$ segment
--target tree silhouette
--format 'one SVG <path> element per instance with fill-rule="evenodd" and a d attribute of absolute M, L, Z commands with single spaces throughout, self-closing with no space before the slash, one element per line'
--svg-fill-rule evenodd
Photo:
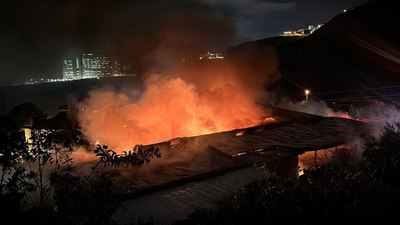
<path fill-rule="evenodd" d="M 76 125 L 71 129 L 39 129 L 31 128 L 31 142 L 26 141 L 23 131 L 8 118 L 0 117 L 0 140 L 0 216 L 18 212 L 22 215 L 29 215 L 30 220 L 27 220 L 28 216 L 17 217 L 11 224 L 21 222 L 28 222 L 32 219 L 37 219 L 44 223 L 71 224 L 106 224 L 110 222 L 111 216 L 118 204 L 118 193 L 116 193 L 112 178 L 105 176 L 105 174 L 95 172 L 98 165 L 113 167 L 126 166 L 139 166 L 149 163 L 152 157 L 161 157 L 159 150 L 153 147 L 136 146 L 131 150 L 118 154 L 107 146 L 97 146 L 92 152 L 99 158 L 87 175 L 78 172 L 70 155 L 74 151 L 76 146 L 84 146 L 89 148 L 89 143 Z"/>

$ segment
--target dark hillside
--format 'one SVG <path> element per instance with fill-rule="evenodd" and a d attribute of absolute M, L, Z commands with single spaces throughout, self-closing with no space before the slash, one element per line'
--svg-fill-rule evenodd
<path fill-rule="evenodd" d="M 400 35 L 398 27 L 400 27 L 400 16 L 394 1 L 386 0 L 372 0 L 360 6 L 338 15 L 331 20 L 318 30 L 309 36 L 287 44 L 278 49 L 281 58 L 280 67 L 283 78 L 298 87 L 297 90 L 293 89 L 291 96 L 302 96 L 305 88 L 310 88 L 317 97 L 322 100 L 351 98 L 352 101 L 357 100 L 374 99 L 390 97 L 392 101 L 394 96 L 400 89 L 384 89 L 354 93 L 354 92 L 331 95 L 318 95 L 318 93 L 377 88 L 396 85 L 400 84 Z"/>
<path fill-rule="evenodd" d="M 233 55 L 242 53 L 254 48 L 261 50 L 267 48 L 277 48 L 281 47 L 290 42 L 298 40 L 302 38 L 303 37 L 291 36 L 287 36 L 289 37 L 283 36 L 280 36 L 276 37 L 271 37 L 263 39 L 250 42 L 243 43 L 233 47 L 228 48 L 225 53 L 228 57 Z"/>
<path fill-rule="evenodd" d="M 294 100 L 304 100 L 304 89 L 311 89 L 311 98 L 322 100 L 331 105 L 342 106 L 346 107 L 351 104 L 358 105 L 368 104 L 372 100 L 381 100 L 399 105 L 400 101 L 400 80 L 400 30 L 400 14 L 394 0 L 372 0 L 338 15 L 307 37 L 273 37 L 246 43 L 230 48 L 226 52 L 228 56 L 245 55 L 250 52 L 253 57 L 263 57 L 262 52 L 274 49 L 278 52 L 280 59 L 279 69 L 281 78 L 267 88 L 275 92 L 277 97 L 289 97 Z"/>

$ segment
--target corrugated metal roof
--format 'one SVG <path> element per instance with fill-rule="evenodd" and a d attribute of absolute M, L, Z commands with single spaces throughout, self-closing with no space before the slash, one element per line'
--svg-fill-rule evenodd
<path fill-rule="evenodd" d="M 141 219 L 147 221 L 147 219 L 152 218 L 157 221 L 161 221 L 167 224 L 179 220 L 184 219 L 197 209 L 208 208 L 215 208 L 217 201 L 232 194 L 237 191 L 242 187 L 256 180 L 263 178 L 264 174 L 263 170 L 251 166 L 246 168 L 235 170 L 219 176 L 196 182 L 191 182 L 175 187 L 170 188 L 132 199 L 127 201 L 122 202 L 122 207 L 114 215 L 114 219 L 120 223 L 127 223 L 134 219 Z"/>
<path fill-rule="evenodd" d="M 312 151 L 336 146 L 347 143 L 359 136 L 368 124 L 353 120 L 338 118 L 311 117 L 303 121 L 292 121 L 200 136 L 183 138 L 178 138 L 168 141 L 152 145 L 159 148 L 162 153 L 162 157 L 152 165 L 152 161 L 149 168 L 139 168 L 147 171 L 144 176 L 139 173 L 132 173 L 131 181 L 135 180 L 140 184 L 137 190 L 145 190 L 150 188 L 151 192 L 142 192 L 133 199 L 122 202 L 123 207 L 115 214 L 116 219 L 126 222 L 133 218 L 140 218 L 147 219 L 151 217 L 166 222 L 170 222 L 184 218 L 195 210 L 201 208 L 213 208 L 218 200 L 237 191 L 241 187 L 263 177 L 263 172 L 252 166 L 243 168 L 244 165 L 251 165 L 255 163 L 270 163 L 296 156 L 306 151 Z M 146 187 L 146 180 L 150 180 L 154 183 L 148 182 Z M 153 172 L 152 171 L 151 167 L 155 168 Z M 161 163 L 164 159 L 165 164 Z"/>

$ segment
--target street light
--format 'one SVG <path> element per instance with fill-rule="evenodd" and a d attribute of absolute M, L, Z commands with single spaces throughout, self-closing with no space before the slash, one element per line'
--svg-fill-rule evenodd
<path fill-rule="evenodd" d="M 306 98 L 306 103 L 308 101 L 308 97 L 310 93 L 310 90 L 309 89 L 305 89 L 305 93 L 304 91 Z"/>

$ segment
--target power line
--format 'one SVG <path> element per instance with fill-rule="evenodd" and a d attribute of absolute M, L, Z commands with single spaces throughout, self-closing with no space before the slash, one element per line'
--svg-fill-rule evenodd
<path fill-rule="evenodd" d="M 386 86 L 374 88 L 366 88 L 362 89 L 348 90 L 340 91 L 324 92 L 315 93 L 312 95 L 320 95 L 331 94 L 348 93 L 357 92 L 366 91 L 379 90 L 384 89 L 388 89 L 400 87 L 400 85 L 394 85 L 390 86 Z"/>
<path fill-rule="evenodd" d="M 354 101 L 346 101 L 342 102 L 338 101 L 339 102 L 331 101 L 327 101 L 324 103 L 331 105 L 336 105 L 340 106 L 351 105 L 362 104 L 366 104 L 371 100 L 377 100 L 380 98 L 370 98 L 368 99 L 361 99 Z M 400 99 L 400 96 L 398 97 L 385 98 L 382 100 L 389 101 L 395 101 Z"/>
<path fill-rule="evenodd" d="M 361 101 L 345 102 L 325 102 L 326 104 L 331 105 L 354 105 L 365 104 L 369 104 L 370 102 L 366 100 L 367 101 Z M 376 99 L 369 99 L 372 100 L 378 100 Z M 388 99 L 391 100 L 397 100 L 395 99 Z"/>
<path fill-rule="evenodd" d="M 328 99 L 322 99 L 320 100 L 327 101 L 335 101 L 352 100 L 360 100 L 367 99 L 365 100 L 372 99 L 387 98 L 400 97 L 400 94 L 393 94 L 391 95 L 384 95 L 370 96 L 356 97 L 348 98 L 344 98 Z"/>

